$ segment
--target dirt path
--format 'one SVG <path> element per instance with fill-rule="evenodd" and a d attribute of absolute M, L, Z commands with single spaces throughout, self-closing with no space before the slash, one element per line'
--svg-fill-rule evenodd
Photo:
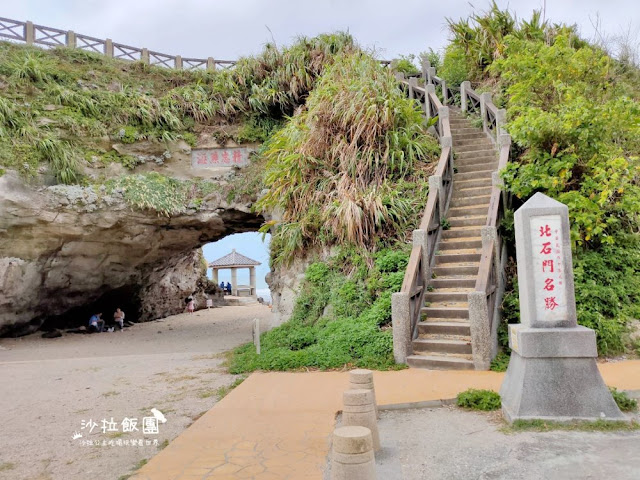
<path fill-rule="evenodd" d="M 221 370 L 221 353 L 251 339 L 252 318 L 261 318 L 263 325 L 270 320 L 271 312 L 266 306 L 253 306 L 225 307 L 169 317 L 163 320 L 136 325 L 122 332 L 87 335 L 69 334 L 57 339 L 42 339 L 38 334 L 17 339 L 0 339 L 0 479 L 117 479 L 125 476 L 143 461 L 150 458 L 217 402 L 220 392 L 238 378 Z M 158 423 L 159 434 L 143 434 L 143 417 L 153 417 L 152 407 L 165 414 L 166 423 Z M 136 431 L 123 433 L 124 418 L 137 419 Z M 72 439 L 76 431 L 83 437 Z"/>

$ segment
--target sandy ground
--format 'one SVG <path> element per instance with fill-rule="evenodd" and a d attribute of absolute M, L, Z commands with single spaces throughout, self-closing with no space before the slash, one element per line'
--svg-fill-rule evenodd
<path fill-rule="evenodd" d="M 86 335 L 69 333 L 58 339 L 43 339 L 37 334 L 16 339 L 0 338 L 0 479 L 123 479 L 143 462 L 150 458 L 217 402 L 220 387 L 231 385 L 238 377 L 226 373 L 221 367 L 223 352 L 252 339 L 252 318 L 260 318 L 263 326 L 269 323 L 272 314 L 268 307 L 257 305 L 225 307 L 174 316 L 158 321 L 135 325 L 121 332 Z M 143 434 L 143 417 L 153 417 L 152 407 L 164 414 L 167 423 L 158 423 L 158 434 Z M 123 433 L 124 418 L 137 419 L 136 431 Z M 76 433 L 83 436 L 74 439 Z"/>
<path fill-rule="evenodd" d="M 600 479 L 637 480 L 640 474 L 640 431 L 604 432 L 582 432 L 560 431 L 504 433 L 500 429 L 505 425 L 499 413 L 466 412 L 455 407 L 383 411 L 378 424 L 383 449 L 376 456 L 376 467 L 378 478 L 389 480 L 440 480 L 475 479 L 534 480 Z"/>

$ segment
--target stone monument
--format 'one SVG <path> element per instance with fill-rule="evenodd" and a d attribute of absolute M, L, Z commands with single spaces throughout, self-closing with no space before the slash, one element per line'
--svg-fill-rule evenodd
<path fill-rule="evenodd" d="M 597 352 L 595 332 L 577 324 L 572 266 L 568 209 L 565 205 L 540 193 L 536 194 L 515 212 L 515 228 L 521 323 L 509 326 L 509 343 L 512 350 L 510 362 L 501 390 L 503 414 L 509 423 L 519 419 L 539 419 L 557 421 L 586 420 L 626 420 L 603 381 L 596 364 Z"/>

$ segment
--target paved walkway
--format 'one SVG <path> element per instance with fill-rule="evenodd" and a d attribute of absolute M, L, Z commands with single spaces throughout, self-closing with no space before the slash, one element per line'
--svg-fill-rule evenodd
<path fill-rule="evenodd" d="M 141 469 L 131 480 L 244 479 L 267 480 L 321 480 L 329 449 L 329 437 L 335 425 L 336 413 L 341 409 L 342 393 L 348 386 L 348 372 L 314 372 L 310 373 L 255 373 L 202 417 Z M 410 369 L 394 372 L 373 372 L 378 405 L 402 404 L 454 398 L 460 392 L 470 388 L 499 389 L 504 374 L 489 372 L 461 371 L 436 371 Z M 600 370 L 607 384 L 625 390 L 640 390 L 640 360 L 600 364 Z"/>

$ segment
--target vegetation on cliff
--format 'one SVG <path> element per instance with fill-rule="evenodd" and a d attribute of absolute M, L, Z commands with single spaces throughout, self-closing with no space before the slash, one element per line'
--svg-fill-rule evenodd
<path fill-rule="evenodd" d="M 439 149 L 436 140 L 425 133 L 422 115 L 416 103 L 404 96 L 392 74 L 363 52 L 340 55 L 319 79 L 306 104 L 265 146 L 267 192 L 256 205 L 260 208 L 282 212 L 281 219 L 266 225 L 272 228 L 272 263 L 284 266 L 290 259 L 315 255 L 328 247 L 337 246 L 336 252 L 325 261 L 317 261 L 309 266 L 290 321 L 262 336 L 262 353 L 258 357 L 252 344 L 236 349 L 230 360 L 230 371 L 241 372 L 258 369 L 339 368 L 346 364 L 372 368 L 392 368 L 394 364 L 391 329 L 391 294 L 400 290 L 409 253 L 404 236 L 414 228 L 425 205 L 428 191 L 427 177 L 432 172 Z"/>
<path fill-rule="evenodd" d="M 640 241 L 638 237 L 640 204 L 640 72 L 636 65 L 612 57 L 599 46 L 590 44 L 579 37 L 573 27 L 544 23 L 538 11 L 527 21 L 518 21 L 507 11 L 501 11 L 494 2 L 489 12 L 474 14 L 470 19 L 448 22 L 453 39 L 445 52 L 441 74 L 454 85 L 467 78 L 479 91 L 491 91 L 496 104 L 507 109 L 507 129 L 513 138 L 512 162 L 502 173 L 506 188 L 513 196 L 513 208 L 517 207 L 536 192 L 542 192 L 568 205 L 574 251 L 575 285 L 579 324 L 596 329 L 600 354 L 608 355 L 623 351 L 625 326 L 628 320 L 640 317 Z M 517 288 L 506 293 L 503 307 L 506 321 L 518 322 Z M 507 217 L 504 228 L 512 230 L 512 217 Z"/>

